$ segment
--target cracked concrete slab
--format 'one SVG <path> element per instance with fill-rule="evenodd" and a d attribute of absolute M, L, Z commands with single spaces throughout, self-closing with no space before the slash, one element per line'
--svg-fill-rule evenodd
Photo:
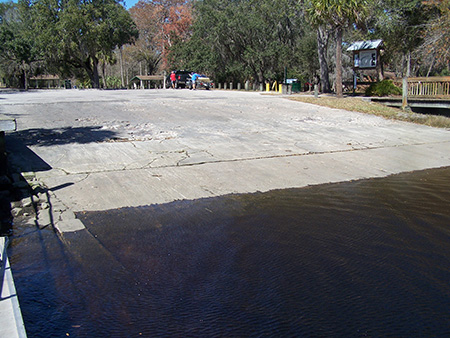
<path fill-rule="evenodd" d="M 68 219 L 66 220 L 60 221 L 56 223 L 56 227 L 58 231 L 62 233 L 79 231 L 85 229 L 85 228 L 82 222 L 78 219 Z"/>
<path fill-rule="evenodd" d="M 234 193 L 244 193 L 384 176 L 397 173 L 446 166 L 450 165 L 450 131 L 389 120 L 378 117 L 291 101 L 281 96 L 271 96 L 253 92 L 166 90 L 89 91 L 61 90 L 6 94 L 0 94 L 0 108 L 3 115 L 17 119 L 18 131 L 7 136 L 15 142 L 10 144 L 11 162 L 24 172 L 33 171 L 39 181 L 52 191 L 60 202 L 72 211 L 106 210 L 114 208 L 171 202 L 180 199 L 195 199 Z"/>

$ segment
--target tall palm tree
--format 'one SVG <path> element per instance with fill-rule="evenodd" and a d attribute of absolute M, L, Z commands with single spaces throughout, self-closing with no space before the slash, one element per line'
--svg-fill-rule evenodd
<path fill-rule="evenodd" d="M 368 7 L 367 0 L 306 0 L 306 11 L 311 22 L 313 24 L 318 27 L 322 25 L 329 25 L 334 28 L 336 35 L 336 93 L 337 97 L 342 97 L 342 42 L 343 32 L 345 28 L 360 21 L 366 13 Z"/>

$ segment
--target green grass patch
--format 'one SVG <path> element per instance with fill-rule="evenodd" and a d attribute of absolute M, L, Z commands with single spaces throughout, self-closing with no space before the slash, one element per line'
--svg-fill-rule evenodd
<path fill-rule="evenodd" d="M 309 96 L 298 95 L 290 97 L 291 100 L 313 104 L 331 108 L 340 109 L 381 116 L 388 119 L 410 122 L 440 128 L 450 128 L 450 118 L 445 116 L 424 114 L 420 114 L 386 106 L 382 104 L 368 101 L 358 97 L 348 97 L 339 99 L 334 97 L 321 97 L 317 98 Z"/>

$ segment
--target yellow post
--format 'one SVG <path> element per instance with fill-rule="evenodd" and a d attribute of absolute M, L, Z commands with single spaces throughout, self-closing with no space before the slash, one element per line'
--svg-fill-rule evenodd
<path fill-rule="evenodd" d="M 282 93 L 282 84 L 279 84 L 279 88 L 278 89 L 279 93 Z"/>
<path fill-rule="evenodd" d="M 277 81 L 275 81 L 272 86 L 272 90 L 276 91 L 277 89 Z"/>
<path fill-rule="evenodd" d="M 268 83 L 266 83 L 266 92 L 269 92 L 270 90 L 270 84 Z"/>

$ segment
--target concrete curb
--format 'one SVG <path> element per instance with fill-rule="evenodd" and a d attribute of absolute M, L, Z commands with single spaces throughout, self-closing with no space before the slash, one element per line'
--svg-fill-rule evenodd
<path fill-rule="evenodd" d="M 34 218 L 34 222 L 39 229 L 41 229 L 50 226 L 60 234 L 67 232 L 73 232 L 86 229 L 81 221 L 77 219 L 74 213 L 58 199 L 53 191 L 49 189 L 41 182 L 36 178 L 35 173 L 29 172 L 20 173 L 31 189 L 30 197 L 22 201 L 22 206 L 29 205 L 33 205 L 36 211 Z"/>
<path fill-rule="evenodd" d="M 0 276 L 1 283 L 0 284 L 0 337 L 4 337 L 13 338 L 18 337 L 20 338 L 27 337 L 23 320 L 11 270 L 6 252 L 7 252 L 8 238 L 6 237 L 0 237 L 0 259 L 1 263 Z"/>
<path fill-rule="evenodd" d="M 36 212 L 33 218 L 34 223 L 40 229 L 51 226 L 61 235 L 66 232 L 74 232 L 85 229 L 83 223 L 79 220 L 75 218 L 75 214 L 71 211 L 58 199 L 52 191 L 47 189 L 42 183 L 37 180 L 34 173 L 26 172 L 28 173 L 22 173 L 13 179 L 16 188 L 31 189 L 30 195 L 19 202 L 12 204 L 13 213 L 24 214 L 29 208 L 33 207 Z M 0 337 L 15 338 L 26 338 L 27 336 L 18 298 L 7 254 L 8 237 L 0 237 Z"/>

